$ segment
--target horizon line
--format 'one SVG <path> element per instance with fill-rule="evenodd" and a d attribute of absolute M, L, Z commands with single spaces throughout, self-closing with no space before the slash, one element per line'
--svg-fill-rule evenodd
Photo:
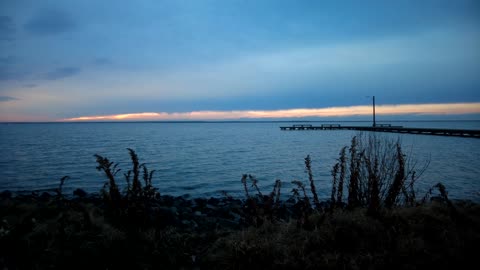
<path fill-rule="evenodd" d="M 96 120 L 74 121 L 63 121 L 59 120 L 47 121 L 0 121 L 0 124 L 56 124 L 54 123 L 63 124 L 103 123 L 276 123 L 307 122 L 372 122 L 372 120 L 310 120 L 270 120 L 246 119 L 244 120 L 124 120 Z M 376 120 L 376 122 L 479 122 L 480 118 L 476 119 L 426 119 L 414 120 L 410 119 L 390 120 L 387 119 L 383 120 Z"/>

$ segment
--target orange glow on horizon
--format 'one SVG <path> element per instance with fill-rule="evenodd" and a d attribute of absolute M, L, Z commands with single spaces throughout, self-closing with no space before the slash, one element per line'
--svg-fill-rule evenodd
<path fill-rule="evenodd" d="M 257 110 L 235 111 L 203 111 L 181 112 L 170 113 L 162 112 L 149 112 L 112 115 L 86 116 L 64 119 L 62 121 L 73 121 L 138 120 L 226 120 L 246 118 L 246 119 L 279 118 L 321 117 L 360 116 L 372 114 L 372 106 L 348 106 L 346 107 L 335 107 L 308 109 L 304 108 L 281 110 Z M 466 114 L 473 114 L 480 113 L 480 103 L 447 103 L 443 104 L 412 104 L 390 105 L 376 105 L 376 115 L 404 115 L 413 114 L 417 115 Z"/>

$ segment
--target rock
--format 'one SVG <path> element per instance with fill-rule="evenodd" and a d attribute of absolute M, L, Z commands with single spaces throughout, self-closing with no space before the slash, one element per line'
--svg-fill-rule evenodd
<path fill-rule="evenodd" d="M 161 198 L 161 200 L 163 204 L 163 205 L 168 206 L 173 206 L 173 205 L 175 202 L 175 198 L 173 196 L 167 195 L 163 195 Z"/>
<path fill-rule="evenodd" d="M 295 198 L 291 197 L 287 200 L 286 200 L 285 204 L 287 204 L 294 205 L 296 202 Z"/>
<path fill-rule="evenodd" d="M 174 206 L 180 208 L 187 207 L 191 206 L 191 201 L 186 199 L 183 196 L 179 197 L 181 196 L 177 197 L 176 197 L 173 204 Z"/>
<path fill-rule="evenodd" d="M 175 207 L 157 207 L 155 210 L 155 211 L 160 217 L 163 223 L 168 224 L 166 225 L 174 224 L 175 222 L 177 213 L 173 211 L 175 210 L 176 212 L 176 209 Z M 175 208 L 175 209 L 171 209 L 174 208 Z"/>
<path fill-rule="evenodd" d="M 48 201 L 52 196 L 50 193 L 46 192 L 41 192 L 43 193 L 39 196 L 40 200 L 44 201 Z"/>
<path fill-rule="evenodd" d="M 228 228 L 235 228 L 239 226 L 239 222 L 226 219 L 220 218 L 218 218 L 216 222 L 217 223 L 219 227 Z"/>
<path fill-rule="evenodd" d="M 441 196 L 432 196 L 430 199 L 431 202 L 444 203 L 445 201 L 445 199 Z"/>
<path fill-rule="evenodd" d="M 244 204 L 243 203 L 241 200 L 231 200 L 228 205 L 229 205 L 230 209 L 242 209 Z"/>
<path fill-rule="evenodd" d="M 207 204 L 214 206 L 217 206 L 219 204 L 220 200 L 216 198 L 210 197 L 212 198 L 208 199 Z"/>
<path fill-rule="evenodd" d="M 231 211 L 227 208 L 229 207 L 222 207 L 220 208 L 219 208 L 214 212 L 210 215 L 215 216 L 221 218 L 228 219 L 232 219 L 235 217 L 230 213 Z"/>
<path fill-rule="evenodd" d="M 193 228 L 197 228 L 198 226 L 198 224 L 193 220 L 183 220 L 180 222 L 183 226 Z"/>
<path fill-rule="evenodd" d="M 87 191 L 86 193 L 83 189 L 77 188 L 73 193 L 74 196 L 79 196 L 77 197 L 83 198 L 87 196 Z"/>
<path fill-rule="evenodd" d="M 194 221 L 191 221 L 191 224 L 193 228 L 198 228 L 199 225 Z"/>
<path fill-rule="evenodd" d="M 175 215 L 178 215 L 178 211 L 177 207 L 173 206 L 169 208 L 170 212 Z"/>
<path fill-rule="evenodd" d="M 180 208 L 182 213 L 186 213 L 190 214 L 194 211 L 189 207 L 182 207 Z"/>
<path fill-rule="evenodd" d="M 233 221 L 237 223 L 239 223 L 241 219 L 241 216 L 239 214 L 232 212 L 230 212 L 230 215 L 233 216 Z"/>
<path fill-rule="evenodd" d="M 203 208 L 206 206 L 207 202 L 207 200 L 203 198 L 197 198 L 195 199 L 194 200 L 194 201 L 198 207 Z"/>
<path fill-rule="evenodd" d="M 206 205 L 205 209 L 209 210 L 210 211 L 217 211 L 218 207 L 213 205 L 207 204 L 209 205 Z"/>
<path fill-rule="evenodd" d="M 329 201 L 322 201 L 322 203 L 321 201 L 319 205 L 320 207 L 320 208 L 324 209 L 332 207 L 331 206 L 331 202 Z"/>
<path fill-rule="evenodd" d="M 12 193 L 8 190 L 6 190 L 0 193 L 0 198 L 4 199 L 8 199 L 12 197 Z"/>
<path fill-rule="evenodd" d="M 182 207 L 186 207 L 190 208 L 192 205 L 192 201 L 190 200 L 186 200 L 182 202 L 181 205 Z"/>

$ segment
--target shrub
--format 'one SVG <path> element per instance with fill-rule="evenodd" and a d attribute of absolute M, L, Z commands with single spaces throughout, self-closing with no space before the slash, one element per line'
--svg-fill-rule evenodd
<path fill-rule="evenodd" d="M 266 221 L 273 221 L 277 213 L 281 207 L 280 203 L 281 185 L 281 180 L 276 180 L 272 191 L 267 195 L 263 195 L 260 190 L 258 186 L 258 181 L 255 176 L 248 174 L 243 174 L 241 180 L 244 190 L 246 198 L 243 204 L 243 212 L 244 216 L 243 221 L 248 225 L 259 226 Z M 256 195 L 251 195 L 248 188 L 247 182 L 249 179 L 252 184 L 251 186 L 255 189 L 257 193 Z"/>
<path fill-rule="evenodd" d="M 395 141 L 389 139 L 385 137 L 379 137 L 375 134 L 365 137 L 361 134 L 352 138 L 350 147 L 348 148 L 349 156 L 346 155 L 346 146 L 340 152 L 338 161 L 334 166 L 332 170 L 332 192 L 331 197 L 332 205 L 341 206 L 343 198 L 343 189 L 346 184 L 348 192 L 347 207 L 352 208 L 359 206 L 368 208 L 370 213 L 376 213 L 381 206 L 388 208 L 400 205 L 411 205 L 415 204 L 415 198 L 414 183 L 427 167 L 428 163 L 417 173 L 416 168 L 417 163 L 409 163 L 403 151 L 399 140 Z M 348 174 L 348 182 L 344 182 Z"/>
<path fill-rule="evenodd" d="M 125 217 L 132 219 L 145 219 L 149 218 L 147 214 L 153 201 L 160 196 L 157 189 L 152 185 L 152 181 L 154 170 L 149 171 L 145 163 L 140 164 L 138 157 L 134 150 L 127 148 L 132 162 L 132 169 L 124 174 L 127 185 L 126 191 L 122 194 L 119 189 L 115 177 L 121 170 L 118 168 L 118 163 L 111 162 L 108 158 L 96 154 L 97 165 L 97 170 L 104 172 L 108 180 L 104 185 L 102 192 L 104 202 L 109 206 L 113 215 L 120 218 Z M 143 171 L 144 186 L 140 181 L 140 175 Z"/>

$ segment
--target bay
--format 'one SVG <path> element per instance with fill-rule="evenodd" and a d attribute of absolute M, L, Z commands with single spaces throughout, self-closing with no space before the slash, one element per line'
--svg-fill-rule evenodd
<path fill-rule="evenodd" d="M 242 174 L 252 174 L 258 178 L 261 190 L 266 193 L 271 190 L 276 179 L 282 179 L 282 194 L 289 197 L 292 180 L 308 181 L 304 166 L 304 158 L 309 154 L 313 162 L 312 167 L 319 194 L 324 199 L 329 196 L 332 178 L 330 172 L 342 147 L 349 145 L 352 137 L 360 133 L 353 131 L 340 130 L 324 131 L 280 131 L 279 126 L 287 126 L 295 123 L 261 122 L 202 122 L 198 123 L 131 122 L 129 123 L 0 123 L 0 190 L 24 191 L 37 190 L 49 190 L 57 187 L 62 176 L 70 176 L 63 188 L 67 194 L 80 187 L 88 192 L 98 192 L 106 181 L 105 175 L 96 170 L 95 154 L 102 155 L 119 164 L 122 171 L 117 175 L 118 183 L 125 185 L 123 174 L 131 168 L 127 147 L 134 149 L 138 155 L 141 163 L 146 163 L 149 169 L 156 170 L 153 181 L 162 194 L 178 195 L 189 194 L 194 197 L 222 196 L 222 190 L 235 197 L 243 197 L 243 188 L 240 181 Z M 399 139 L 409 159 L 418 163 L 417 168 L 430 161 L 428 168 L 418 181 L 419 194 L 423 194 L 434 184 L 441 182 L 447 187 L 450 197 L 480 201 L 480 140 L 472 138 L 447 137 L 420 135 L 376 133 L 376 135 L 394 140 Z M 435 122 L 397 122 L 393 124 L 411 127 L 480 129 L 480 121 L 439 121 Z M 343 125 L 371 125 L 367 122 L 338 122 Z"/>

